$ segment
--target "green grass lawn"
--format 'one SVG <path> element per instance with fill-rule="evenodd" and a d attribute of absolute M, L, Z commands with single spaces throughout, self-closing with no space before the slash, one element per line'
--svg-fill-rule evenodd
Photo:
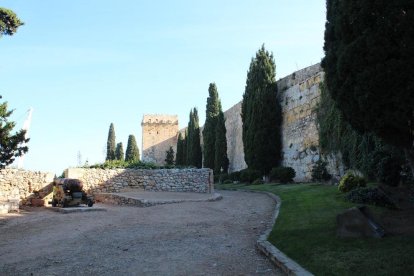
<path fill-rule="evenodd" d="M 414 236 L 388 236 L 380 239 L 370 238 L 337 238 L 336 233 L 336 215 L 356 204 L 344 201 L 343 194 L 338 192 L 336 187 L 317 184 L 293 184 L 281 185 L 269 184 L 248 186 L 241 184 L 222 184 L 215 187 L 228 190 L 232 188 L 257 190 L 271 192 L 283 199 L 279 216 L 269 238 L 270 242 L 309 271 L 316 275 L 414 275 Z M 377 207 L 370 207 L 375 213 L 379 214 L 387 210 Z"/>

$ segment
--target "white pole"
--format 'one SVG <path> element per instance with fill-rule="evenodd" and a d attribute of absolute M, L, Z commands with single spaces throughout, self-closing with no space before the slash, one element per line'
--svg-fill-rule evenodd
<path fill-rule="evenodd" d="M 28 139 L 29 137 L 29 131 L 31 123 L 32 118 L 33 108 L 30 108 L 28 111 L 28 116 L 24 122 L 22 129 L 26 131 L 25 135 L 25 139 Z M 19 157 L 18 162 L 18 169 L 22 169 L 23 168 L 24 160 L 24 155 L 25 157 L 24 153 L 23 155 Z"/>

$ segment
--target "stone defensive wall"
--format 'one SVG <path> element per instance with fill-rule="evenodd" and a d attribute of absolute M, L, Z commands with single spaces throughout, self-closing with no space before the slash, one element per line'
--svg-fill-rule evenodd
<path fill-rule="evenodd" d="M 84 189 L 90 193 L 112 193 L 121 192 L 130 189 L 138 189 L 152 191 L 187 192 L 208 193 L 214 193 L 213 171 L 209 169 L 157 169 L 153 170 L 147 169 L 96 169 L 70 168 L 65 171 L 65 178 L 76 178 L 82 180 Z"/>
<path fill-rule="evenodd" d="M 19 205 L 23 205 L 29 202 L 30 198 L 37 192 L 42 198 L 50 193 L 52 184 L 54 177 L 53 173 L 36 172 L 14 169 L 2 169 L 0 172 L 0 213 L 6 213 L 16 211 L 19 209 Z"/>
<path fill-rule="evenodd" d="M 277 81 L 278 87 L 278 97 L 282 110 L 282 165 L 292 167 L 296 172 L 295 181 L 311 181 L 311 170 L 315 162 L 319 160 L 319 139 L 316 122 L 316 114 L 315 109 L 320 97 L 320 90 L 319 85 L 324 79 L 324 73 L 319 63 L 298 71 Z M 242 135 L 241 101 L 223 113 L 226 119 L 227 141 L 227 152 L 230 163 L 229 166 L 229 172 L 238 171 L 247 168 L 244 158 Z M 340 174 L 339 172 L 341 165 L 335 160 L 331 158 L 328 168 L 329 172 L 335 176 Z"/>

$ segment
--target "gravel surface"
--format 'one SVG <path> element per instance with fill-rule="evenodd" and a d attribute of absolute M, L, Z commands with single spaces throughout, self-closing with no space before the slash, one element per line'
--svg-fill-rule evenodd
<path fill-rule="evenodd" d="M 108 210 L 104 212 L 92 212 L 63 214 L 49 211 L 43 208 L 35 208 L 16 214 L 0 215 L 0 275 L 160 275 L 281 275 L 280 270 L 276 269 L 267 259 L 256 250 L 255 243 L 259 235 L 264 231 L 271 219 L 275 203 L 266 195 L 253 193 L 219 191 L 223 196 L 222 200 L 214 202 L 190 202 L 162 205 L 147 208 L 127 207 L 108 205 L 97 205 Z"/>

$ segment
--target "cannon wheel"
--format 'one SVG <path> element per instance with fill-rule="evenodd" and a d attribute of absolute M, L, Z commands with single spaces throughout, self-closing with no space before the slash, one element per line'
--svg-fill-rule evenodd
<path fill-rule="evenodd" d="M 92 207 L 94 203 L 93 202 L 90 198 L 87 202 L 87 206 L 90 207 Z"/>
<path fill-rule="evenodd" d="M 65 198 L 62 200 L 62 207 L 64 208 L 68 206 L 67 201 Z"/>

